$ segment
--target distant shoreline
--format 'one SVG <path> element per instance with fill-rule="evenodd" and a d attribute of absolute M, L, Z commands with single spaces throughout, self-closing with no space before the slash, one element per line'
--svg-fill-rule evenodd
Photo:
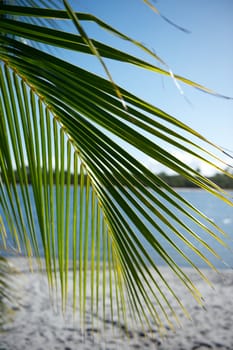
<path fill-rule="evenodd" d="M 191 182 L 185 178 L 179 175 L 169 175 L 163 172 L 155 175 L 159 176 L 158 177 L 171 187 L 177 189 L 175 188 L 182 189 L 182 188 L 189 189 L 197 189 L 199 188 L 196 184 Z M 211 181 L 223 189 L 227 189 L 232 190 L 233 188 L 233 178 L 230 177 L 224 174 L 216 173 L 216 174 L 206 178 Z M 65 171 L 63 176 L 65 186 L 67 182 L 68 177 L 70 185 L 74 185 L 74 173 L 69 174 Z M 13 182 L 20 183 L 20 178 L 18 173 L 14 170 L 13 176 L 10 174 L 8 174 L 8 178 L 9 182 Z M 27 184 L 31 184 L 32 183 L 30 174 L 28 172 L 26 180 Z M 52 175 L 53 184 L 56 184 L 57 176 L 54 172 Z M 84 186 L 87 182 L 87 175 L 84 175 L 82 179 Z M 78 173 L 77 181 L 79 186 L 81 182 L 81 177 Z M 48 172 L 47 177 L 47 183 L 49 183 L 49 174 Z M 58 174 L 58 180 L 60 184 L 60 174 Z M 127 186 L 127 182 L 120 184 Z M 44 174 L 41 173 L 43 179 Z M 4 179 L 1 180 L 4 182 Z"/>

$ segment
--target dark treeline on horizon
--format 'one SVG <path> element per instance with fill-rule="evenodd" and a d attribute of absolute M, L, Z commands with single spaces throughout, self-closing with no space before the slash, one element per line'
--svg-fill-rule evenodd
<path fill-rule="evenodd" d="M 195 188 L 199 188 L 196 184 L 191 182 L 187 179 L 179 175 L 169 175 L 163 172 L 158 174 L 159 177 L 169 185 L 172 187 L 176 187 Z M 212 176 L 206 178 L 213 182 L 222 188 L 227 189 L 233 189 L 233 179 L 228 176 L 224 174 L 217 173 Z"/>
<path fill-rule="evenodd" d="M 158 176 L 169 185 L 172 187 L 177 188 L 181 187 L 184 188 L 198 188 L 198 186 L 185 178 L 179 175 L 173 174 L 175 175 L 169 175 L 164 172 L 162 172 L 158 174 Z M 216 184 L 225 189 L 233 189 L 233 178 L 231 178 L 223 174 L 217 173 L 216 174 L 212 176 L 207 178 L 212 181 Z M 17 172 L 17 171 L 14 172 L 15 180 L 18 184 L 19 182 L 19 176 Z M 74 174 L 70 173 L 70 180 L 71 184 L 74 184 Z M 67 173 L 65 170 L 64 175 L 64 182 L 66 185 L 67 179 Z M 54 171 L 53 176 L 53 182 L 55 185 L 56 181 L 56 175 Z M 28 174 L 27 178 L 29 185 L 31 182 L 31 178 L 30 174 Z M 80 184 L 81 178 L 82 177 L 78 176 L 78 184 Z M 86 183 L 87 176 L 85 174 L 84 177 L 84 183 Z M 10 176 L 8 176 L 9 181 L 11 182 Z M 127 185 L 126 183 L 122 183 L 122 185 Z M 49 182 L 49 180 L 47 177 L 47 181 Z"/>

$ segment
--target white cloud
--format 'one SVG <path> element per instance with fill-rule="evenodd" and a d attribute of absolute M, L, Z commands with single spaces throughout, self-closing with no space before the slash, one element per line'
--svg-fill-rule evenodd
<path fill-rule="evenodd" d="M 171 154 L 187 165 L 196 170 L 199 169 L 202 175 L 209 176 L 215 174 L 217 170 L 213 168 L 213 167 L 186 153 L 178 150 L 174 151 L 172 151 Z M 170 175 L 174 174 L 174 171 L 166 167 L 160 163 L 153 159 L 148 157 L 144 163 L 152 172 L 156 173 L 165 172 Z"/>

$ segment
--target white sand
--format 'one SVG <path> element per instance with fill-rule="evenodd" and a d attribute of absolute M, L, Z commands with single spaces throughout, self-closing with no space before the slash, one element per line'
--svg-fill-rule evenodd
<path fill-rule="evenodd" d="M 127 337 L 124 327 L 117 325 L 112 327 L 109 321 L 105 323 L 105 329 L 103 329 L 103 323 L 100 319 L 93 329 L 89 320 L 87 324 L 85 338 L 76 324 L 73 323 L 72 306 L 68 304 L 67 313 L 64 320 L 60 311 L 55 312 L 48 296 L 47 281 L 45 275 L 37 272 L 32 274 L 27 271 L 22 274 L 13 276 L 14 283 L 20 301 L 12 306 L 12 321 L 4 325 L 4 332 L 0 333 L 0 350 L 52 350 L 58 349 L 69 350 L 78 349 L 82 350 L 101 349 L 111 350 L 116 349 L 133 349 L 186 350 L 198 350 L 210 349 L 233 350 L 233 270 L 222 270 L 220 275 L 207 270 L 208 277 L 214 284 L 214 290 L 209 287 L 190 270 L 185 270 L 192 275 L 196 285 L 204 297 L 206 310 L 197 305 L 188 292 L 180 284 L 175 286 L 177 291 L 182 298 L 192 317 L 192 322 L 186 319 L 179 313 L 183 327 L 175 332 L 168 330 L 166 337 L 162 339 L 155 328 L 152 332 L 144 332 L 139 328 L 131 329 Z M 13 260 L 19 268 L 25 267 L 25 260 L 18 258 Z M 167 269 L 163 268 L 164 273 L 171 283 L 175 283 L 172 275 Z M 86 318 L 90 320 L 89 314 Z"/>

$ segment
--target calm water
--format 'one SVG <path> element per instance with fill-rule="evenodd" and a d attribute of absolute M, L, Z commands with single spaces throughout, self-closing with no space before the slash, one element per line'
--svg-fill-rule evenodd
<path fill-rule="evenodd" d="M 210 218 L 226 232 L 231 237 L 226 240 L 231 249 L 227 250 L 223 248 L 216 242 L 212 239 L 204 232 L 198 228 L 198 233 L 196 226 L 189 223 L 190 228 L 192 228 L 211 245 L 224 259 L 227 265 L 233 267 L 233 207 L 229 206 L 207 193 L 201 190 L 191 189 L 192 190 L 184 189 L 180 189 L 176 191 Z M 171 239 L 200 267 L 206 266 L 203 261 L 199 258 L 174 236 L 174 234 L 166 229 Z M 169 253 L 180 266 L 187 266 L 187 264 L 182 257 L 172 250 L 168 243 L 160 237 L 159 240 L 164 246 Z M 211 260 L 217 267 L 227 267 L 218 260 L 214 259 L 193 239 L 191 241 L 195 243 Z M 142 242 L 158 264 L 163 264 L 162 259 L 155 254 L 146 242 Z M 159 235 L 154 229 L 148 225 L 149 229 L 157 236 Z M 39 225 L 36 219 L 36 210 L 34 207 L 34 212 L 36 227 Z M 179 217 L 186 223 L 188 223 L 186 217 Z M 43 255 L 42 244 L 39 241 L 40 250 Z M 179 229 L 182 234 L 187 235 L 182 229 Z M 229 191 L 230 194 L 233 198 L 233 191 Z M 137 233 L 141 240 L 141 238 L 138 232 Z"/>
<path fill-rule="evenodd" d="M 223 230 L 229 237 L 223 240 L 229 245 L 229 249 L 224 248 L 220 245 L 205 232 L 198 228 L 193 224 L 189 222 L 189 227 L 193 229 L 199 235 L 224 259 L 224 264 L 217 259 L 212 257 L 212 255 L 202 248 L 201 244 L 193 239 L 190 239 L 215 265 L 220 268 L 229 267 L 233 267 L 233 208 L 203 190 L 195 189 L 179 189 L 176 191 L 201 211 Z M 173 239 L 192 260 L 200 267 L 206 267 L 206 264 L 195 254 L 191 251 L 182 243 L 180 244 L 173 234 Z M 171 254 L 176 262 L 181 266 L 187 266 L 187 264 L 180 256 L 175 253 L 171 252 Z M 233 199 L 233 191 L 227 191 Z M 186 217 L 182 217 L 183 222 L 188 223 Z M 166 243 L 164 243 L 168 250 L 170 251 L 170 246 Z M 187 236 L 185 232 L 181 230 L 180 232 Z M 161 260 L 158 261 L 162 264 Z"/>

